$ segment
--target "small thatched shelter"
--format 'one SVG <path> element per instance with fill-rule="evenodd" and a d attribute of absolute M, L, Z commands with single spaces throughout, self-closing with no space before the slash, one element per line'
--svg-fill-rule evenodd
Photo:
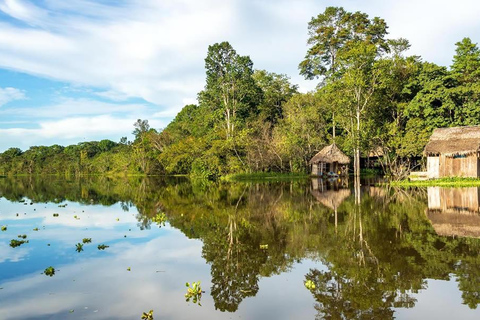
<path fill-rule="evenodd" d="M 321 176 L 330 173 L 341 175 L 348 175 L 348 165 L 350 162 L 350 158 L 341 151 L 334 143 L 324 148 L 320 151 L 311 159 L 309 163 L 312 169 L 312 175 Z"/>
<path fill-rule="evenodd" d="M 480 177 L 480 163 L 479 159 L 480 151 L 480 126 L 468 126 L 464 127 L 440 128 L 434 130 L 428 143 L 425 148 L 424 153 L 427 157 L 427 174 L 428 178 L 452 177 Z"/>

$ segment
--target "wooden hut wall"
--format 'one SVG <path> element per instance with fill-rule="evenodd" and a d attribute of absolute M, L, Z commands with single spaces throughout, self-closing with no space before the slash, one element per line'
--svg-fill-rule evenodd
<path fill-rule="evenodd" d="M 471 155 L 456 157 L 447 157 L 444 155 L 440 155 L 439 164 L 439 177 L 478 177 L 478 158 L 476 154 L 471 154 Z"/>
<path fill-rule="evenodd" d="M 439 162 L 440 160 L 438 156 L 428 156 L 427 159 L 427 176 L 429 179 L 438 178 L 439 178 Z"/>

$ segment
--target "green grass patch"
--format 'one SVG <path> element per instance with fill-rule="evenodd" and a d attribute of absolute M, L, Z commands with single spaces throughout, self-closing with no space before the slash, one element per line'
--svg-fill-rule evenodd
<path fill-rule="evenodd" d="M 257 172 L 253 173 L 244 173 L 228 175 L 221 177 L 221 180 L 229 182 L 252 181 L 283 181 L 294 180 L 306 179 L 310 176 L 305 173 L 287 173 L 265 172 Z"/>
<path fill-rule="evenodd" d="M 419 180 L 415 181 L 409 180 L 396 181 L 392 181 L 385 183 L 392 186 L 407 187 L 427 187 L 431 186 L 448 187 L 480 187 L 480 178 L 469 178 L 453 177 L 451 178 L 443 178 L 427 180 Z"/>

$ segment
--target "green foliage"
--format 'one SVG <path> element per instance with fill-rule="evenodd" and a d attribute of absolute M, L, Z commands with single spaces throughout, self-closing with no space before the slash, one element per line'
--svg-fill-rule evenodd
<path fill-rule="evenodd" d="M 448 177 L 444 178 L 429 180 L 410 180 L 392 181 L 388 183 L 393 186 L 406 187 L 427 187 L 431 186 L 452 187 L 471 187 L 480 186 L 480 179 L 474 178 L 449 177 Z"/>
<path fill-rule="evenodd" d="M 82 243 L 77 243 L 76 246 L 76 251 L 80 253 L 80 252 L 84 250 L 83 247 L 84 244 Z"/>
<path fill-rule="evenodd" d="M 1 231 L 7 231 L 7 226 L 2 225 L 1 227 Z"/>
<path fill-rule="evenodd" d="M 306 280 L 304 284 L 307 289 L 311 291 L 315 289 L 316 288 L 315 283 L 311 280 Z"/>
<path fill-rule="evenodd" d="M 82 243 L 83 241 L 83 244 L 91 243 L 92 242 L 91 238 L 83 238 Z"/>
<path fill-rule="evenodd" d="M 201 298 L 203 291 L 202 292 L 200 281 L 196 282 L 192 282 L 191 284 L 187 282 L 186 285 L 187 289 L 187 293 L 185 294 L 186 302 L 188 302 L 192 299 L 193 304 L 199 303 L 197 304 L 201 306 Z"/>
<path fill-rule="evenodd" d="M 157 214 L 157 215 L 152 218 L 152 222 L 156 223 L 159 227 L 164 226 L 167 221 L 167 217 L 166 217 L 165 213 L 161 212 Z"/>
<path fill-rule="evenodd" d="M 55 268 L 51 266 L 49 267 L 48 267 L 44 270 L 44 274 L 47 276 L 53 277 L 55 274 Z"/>
<path fill-rule="evenodd" d="M 153 310 L 148 311 L 150 312 L 143 312 L 141 319 L 144 320 L 151 320 L 155 319 L 153 317 Z"/>
<path fill-rule="evenodd" d="M 97 246 L 98 250 L 106 250 L 104 249 L 109 248 L 109 246 L 104 244 L 101 244 Z"/>
<path fill-rule="evenodd" d="M 10 247 L 15 248 L 21 246 L 21 245 L 29 242 L 28 240 L 20 240 L 12 239 L 10 242 Z"/>

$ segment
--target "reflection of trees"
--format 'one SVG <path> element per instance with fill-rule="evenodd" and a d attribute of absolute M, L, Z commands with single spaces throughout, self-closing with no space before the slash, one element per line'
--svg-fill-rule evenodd
<path fill-rule="evenodd" d="M 0 179 L 0 195 L 14 202 L 26 197 L 36 202 L 61 202 L 67 200 L 88 204 L 110 205 L 118 201 L 124 211 L 136 205 L 138 225 L 141 229 L 149 228 L 153 218 L 160 212 L 164 212 L 172 226 L 182 231 L 187 237 L 201 239 L 203 243 L 202 255 L 211 266 L 212 285 L 211 293 L 219 310 L 234 311 L 246 297 L 253 296 L 260 290 L 258 283 L 260 278 L 288 271 L 294 263 L 305 258 L 319 259 L 328 270 L 311 270 L 305 277 L 315 282 L 316 286 L 312 293 L 318 304 L 319 317 L 334 319 L 392 318 L 394 307 L 414 307 L 415 301 L 410 295 L 425 287 L 426 279 L 456 279 L 465 304 L 475 309 L 480 302 L 480 243 L 479 239 L 438 236 L 425 215 L 426 195 L 424 190 L 397 190 L 373 187 L 363 188 L 359 206 L 355 206 L 355 196 L 343 197 L 343 202 L 333 209 L 324 205 L 310 194 L 310 186 L 302 182 L 263 184 L 192 184 L 186 180 L 143 179 L 139 177 L 118 179 L 85 177 L 68 180 L 52 177 L 32 177 Z M 268 245 L 268 249 L 260 249 L 260 245 Z"/>

